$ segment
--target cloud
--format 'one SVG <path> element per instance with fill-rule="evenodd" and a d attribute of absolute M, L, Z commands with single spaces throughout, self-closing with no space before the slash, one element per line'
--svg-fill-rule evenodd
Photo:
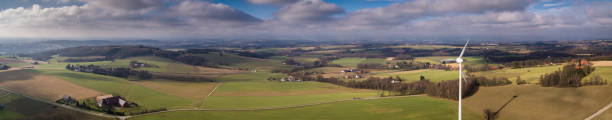
<path fill-rule="evenodd" d="M 178 1 L 164 0 L 119 0 L 97 1 L 83 0 L 84 4 L 54 7 L 43 7 L 37 4 L 30 7 L 11 8 L 0 11 L 0 38 L 81 39 L 123 39 L 127 38 L 142 39 L 203 39 L 207 38 L 226 39 L 294 39 L 329 40 L 404 40 L 439 39 L 448 40 L 469 36 L 483 40 L 560 40 L 612 38 L 612 7 L 612 2 L 605 1 L 599 2 L 590 2 L 534 11 L 528 8 L 537 4 L 530 0 L 420 0 L 406 1 L 376 8 L 369 8 L 346 13 L 344 9 L 340 6 L 320 0 L 304 0 L 281 4 L 272 0 L 267 1 L 261 0 L 259 4 L 277 4 L 279 8 L 276 18 L 262 20 L 225 4 L 193 0 L 182 0 Z"/>
<path fill-rule="evenodd" d="M 531 0 L 416 0 L 412 1 L 408 1 L 401 3 L 395 3 L 385 7 L 363 9 L 350 14 L 348 20 L 352 22 L 352 24 L 397 24 L 402 22 L 429 16 L 438 16 L 467 13 L 477 13 L 505 11 L 522 11 L 528 6 Z"/>
<path fill-rule="evenodd" d="M 215 4 L 206 2 L 196 1 L 183 1 L 178 5 L 172 8 L 173 12 L 181 17 L 185 17 L 194 20 L 204 21 L 213 20 L 217 22 L 253 22 L 260 21 L 259 19 L 245 13 L 236 9 L 230 7 L 224 4 Z"/>
<path fill-rule="evenodd" d="M 283 7 L 279 10 L 278 19 L 288 22 L 318 22 L 330 20 L 332 19 L 333 15 L 341 14 L 345 12 L 344 9 L 336 5 L 325 2 L 321 0 L 303 0 Z"/>
<path fill-rule="evenodd" d="M 248 2 L 255 4 L 266 4 L 281 5 L 289 4 L 294 3 L 300 0 L 248 0 Z"/>
<path fill-rule="evenodd" d="M 90 5 L 102 8 L 110 9 L 115 10 L 133 11 L 146 10 L 150 10 L 155 9 L 162 6 L 162 2 L 158 0 L 80 0 Z"/>

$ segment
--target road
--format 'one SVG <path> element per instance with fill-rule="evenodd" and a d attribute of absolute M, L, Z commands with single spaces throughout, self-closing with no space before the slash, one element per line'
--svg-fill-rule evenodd
<path fill-rule="evenodd" d="M 611 108 L 612 108 L 612 102 L 610 103 L 606 106 L 601 109 L 592 115 L 584 119 L 585 120 L 591 120 L 597 116 L 601 114 L 607 110 Z"/>

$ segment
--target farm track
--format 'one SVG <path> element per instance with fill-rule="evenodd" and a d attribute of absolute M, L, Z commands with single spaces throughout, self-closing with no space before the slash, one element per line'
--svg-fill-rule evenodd
<path fill-rule="evenodd" d="M 217 88 L 223 84 L 224 83 L 220 83 L 216 85 L 211 92 L 200 101 L 195 107 L 196 109 L 202 106 L 207 98 L 212 95 Z"/>
<path fill-rule="evenodd" d="M 612 102 L 610 102 L 610 103 L 601 109 L 597 111 L 597 112 L 590 116 L 584 119 L 585 120 L 591 120 L 604 112 L 609 109 L 612 108 Z"/>

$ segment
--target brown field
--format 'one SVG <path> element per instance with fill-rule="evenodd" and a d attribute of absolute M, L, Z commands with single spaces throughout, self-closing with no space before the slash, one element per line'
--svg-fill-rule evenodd
<path fill-rule="evenodd" d="M 0 57 L 0 63 L 9 64 L 17 63 L 21 63 L 22 61 L 21 60 L 13 59 L 8 58 Z"/>
<path fill-rule="evenodd" d="M 594 67 L 595 66 L 612 66 L 612 61 L 592 61 Z"/>
<path fill-rule="evenodd" d="M 157 79 L 155 80 L 145 81 L 141 81 L 135 82 L 143 86 L 168 94 L 187 98 L 196 99 L 201 99 L 207 96 L 218 83 L 208 82 L 187 82 L 173 81 Z"/>
<path fill-rule="evenodd" d="M 507 85 L 509 86 L 489 87 L 481 87 L 479 91 L 474 95 L 464 100 L 465 109 L 469 109 L 472 111 L 477 111 L 481 112 L 485 109 L 491 109 L 495 111 L 510 99 L 514 95 L 518 95 L 518 97 L 499 113 L 498 120 L 581 120 L 591 115 L 612 101 L 612 94 L 609 93 L 612 91 L 612 86 L 608 85 L 602 86 L 588 86 L 577 88 L 565 88 L 543 87 L 535 85 L 523 85 L 519 86 L 515 85 Z"/>
<path fill-rule="evenodd" d="M 56 100 L 60 98 L 65 95 L 68 95 L 79 100 L 86 98 L 93 97 L 102 93 L 91 89 L 82 87 L 60 79 L 51 76 L 43 75 L 36 75 L 31 79 L 25 80 L 21 80 L 7 81 L 0 83 L 0 86 L 31 96 L 48 100 Z"/>
<path fill-rule="evenodd" d="M 598 116 L 593 119 L 594 120 L 612 120 L 612 109 L 608 109 L 608 110 L 604 112 Z"/>

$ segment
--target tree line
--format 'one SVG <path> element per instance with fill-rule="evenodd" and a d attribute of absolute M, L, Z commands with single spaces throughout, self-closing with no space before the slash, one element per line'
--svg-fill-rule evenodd
<path fill-rule="evenodd" d="M 69 64 L 65 66 L 67 70 L 81 72 L 91 73 L 103 75 L 119 77 L 124 78 L 134 77 L 138 79 L 144 80 L 147 79 L 151 79 L 153 75 L 150 72 L 142 70 L 133 70 L 129 68 L 120 67 L 116 68 L 105 68 L 91 64 L 89 65 L 73 65 Z"/>
<path fill-rule="evenodd" d="M 560 69 L 551 73 L 545 74 L 540 76 L 540 85 L 544 87 L 579 87 L 583 85 L 581 81 L 584 77 L 591 73 L 596 69 L 588 64 L 583 64 L 580 62 L 577 64 L 573 63 L 565 65 Z"/>
<path fill-rule="evenodd" d="M 300 78 L 305 81 L 313 81 L 330 83 L 347 87 L 352 88 L 370 89 L 390 91 L 399 93 L 399 95 L 406 95 L 427 94 L 431 96 L 449 99 L 458 100 L 458 80 L 452 80 L 442 81 L 438 83 L 433 83 L 426 79 L 420 80 L 415 82 L 407 83 L 403 83 L 401 78 L 397 77 L 396 78 L 390 77 L 387 78 L 371 77 L 363 81 L 348 81 L 341 80 L 337 78 L 325 78 L 321 75 L 314 77 L 306 75 L 298 76 L 303 78 Z M 463 96 L 468 97 L 472 95 L 477 91 L 479 87 L 479 83 L 474 80 L 467 80 L 462 84 L 463 88 Z"/>
<path fill-rule="evenodd" d="M 6 70 L 10 69 L 10 66 L 2 64 L 1 62 L 0 65 L 0 70 Z"/>

